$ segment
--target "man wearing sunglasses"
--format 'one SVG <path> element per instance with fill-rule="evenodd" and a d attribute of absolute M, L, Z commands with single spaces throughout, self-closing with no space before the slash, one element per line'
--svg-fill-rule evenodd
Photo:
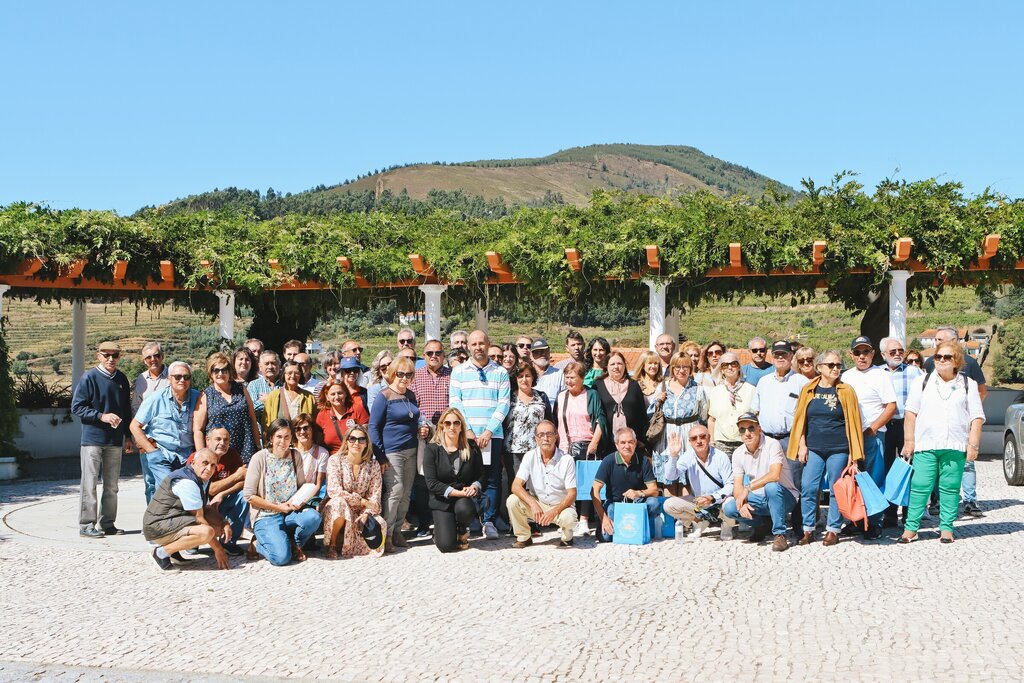
<path fill-rule="evenodd" d="M 885 471 L 884 450 L 887 424 L 897 413 L 896 396 L 890 376 L 880 367 L 873 364 L 875 351 L 871 340 L 865 336 L 858 336 L 851 343 L 851 356 L 855 365 L 841 375 L 841 380 L 853 387 L 856 393 L 861 413 L 864 438 L 865 469 L 879 488 L 884 488 Z M 865 540 L 873 540 L 881 536 L 882 512 L 869 518 L 869 526 L 864 535 Z"/>
<path fill-rule="evenodd" d="M 761 378 L 772 373 L 775 367 L 769 359 L 769 346 L 766 340 L 760 337 L 756 337 L 749 340 L 748 345 L 748 350 L 751 355 L 751 362 L 743 365 L 742 369 L 744 378 L 746 382 L 752 385 L 757 386 Z"/>
<path fill-rule="evenodd" d="M 678 481 L 686 487 L 688 495 L 670 497 L 663 503 L 664 512 L 688 526 L 697 524 L 693 535 L 699 537 L 708 522 L 697 522 L 697 508 L 704 509 L 723 502 L 733 493 L 733 476 L 731 459 L 726 455 L 712 447 L 709 430 L 704 425 L 696 424 L 689 430 L 687 437 L 688 443 L 684 444 L 678 432 L 670 433 L 667 440 L 669 458 L 665 466 L 665 480 L 671 482 Z M 735 523 L 729 518 L 724 518 L 722 530 L 722 540 L 731 538 L 732 527 Z"/>
<path fill-rule="evenodd" d="M 884 467 L 887 474 L 903 447 L 905 406 L 913 380 L 924 373 L 920 368 L 904 363 L 905 352 L 903 341 L 893 337 L 884 337 L 878 345 L 885 363 L 884 369 L 888 374 L 893 385 L 896 398 L 896 413 L 886 426 L 884 449 Z M 898 522 L 898 506 L 891 504 L 883 515 L 882 527 L 896 527 Z"/>
<path fill-rule="evenodd" d="M 97 366 L 81 376 L 72 398 L 71 412 L 81 420 L 81 473 L 79 515 L 79 535 L 88 538 L 102 538 L 107 534 L 123 534 L 115 525 L 119 475 L 127 428 L 131 413 L 130 385 L 126 376 L 117 369 L 121 351 L 118 344 L 108 341 L 100 343 L 97 352 Z M 97 528 L 97 509 L 96 486 L 102 470 L 103 488 Z"/>
<path fill-rule="evenodd" d="M 749 411 L 738 418 L 737 423 L 743 443 L 732 455 L 733 482 L 733 497 L 726 501 L 723 507 L 724 515 L 744 525 L 751 526 L 755 529 L 750 541 L 760 542 L 769 526 L 774 538 L 772 551 L 785 551 L 790 546 L 786 537 L 786 517 L 795 506 L 799 496 L 799 491 L 794 482 L 788 461 L 778 441 L 763 434 L 757 416 Z"/>
<path fill-rule="evenodd" d="M 416 370 L 410 389 L 417 398 L 420 415 L 418 454 L 420 462 L 418 469 L 422 472 L 422 459 L 426 443 L 432 436 L 437 427 L 439 416 L 449 407 L 449 393 L 452 369 L 444 365 L 445 353 L 442 342 L 438 340 L 430 340 L 424 346 L 425 366 Z M 417 518 L 418 526 L 415 536 L 424 537 L 430 535 L 431 514 L 429 504 L 429 493 L 423 473 L 418 473 L 415 479 L 413 489 L 413 505 Z"/>
<path fill-rule="evenodd" d="M 192 372 L 190 366 L 182 361 L 176 361 L 167 368 L 171 385 L 146 398 L 135 417 L 131 421 L 130 430 L 142 455 L 140 457 L 146 458 L 158 489 L 165 478 L 184 464 L 190 454 L 195 450 L 193 432 L 193 415 L 201 392 L 191 387 Z"/>
<path fill-rule="evenodd" d="M 147 396 L 169 386 L 168 375 L 161 344 L 155 341 L 149 341 L 142 348 L 142 360 L 146 367 L 136 378 L 134 382 L 132 396 L 132 415 L 136 413 L 144 400 Z M 144 481 L 144 492 L 148 504 L 156 490 L 156 485 L 148 466 L 147 458 L 139 457 Z"/>
<path fill-rule="evenodd" d="M 400 330 L 396 338 L 398 349 L 398 355 L 407 350 L 411 350 L 416 369 L 424 367 L 425 363 L 424 359 L 418 357 L 416 353 L 416 340 L 415 333 L 410 327 L 405 327 Z"/>
<path fill-rule="evenodd" d="M 491 345 L 487 333 L 476 329 L 469 337 L 470 359 L 453 370 L 450 378 L 449 406 L 460 411 L 466 418 L 468 439 L 475 440 L 482 453 L 484 468 L 484 489 L 483 532 L 489 540 L 499 537 L 495 522 L 499 505 L 499 492 L 503 471 L 504 443 L 503 422 L 510 409 L 510 378 L 505 368 L 488 358 L 488 350 Z"/>
<path fill-rule="evenodd" d="M 564 372 L 557 369 L 550 364 L 550 348 L 545 338 L 538 338 L 531 343 L 526 353 L 530 355 L 537 375 L 537 380 L 534 388 L 543 392 L 548 398 L 550 410 L 554 411 L 556 398 L 565 388 Z"/>

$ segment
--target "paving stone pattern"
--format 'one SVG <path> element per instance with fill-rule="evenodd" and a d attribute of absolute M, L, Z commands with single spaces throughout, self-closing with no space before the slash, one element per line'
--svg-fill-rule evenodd
<path fill-rule="evenodd" d="M 942 546 L 933 525 L 925 526 L 917 544 L 896 546 L 896 529 L 874 544 L 844 538 L 836 547 L 794 547 L 782 554 L 742 541 L 722 542 L 713 537 L 682 545 L 663 540 L 643 547 L 581 543 L 574 550 L 557 550 L 555 532 L 528 549 L 512 550 L 512 539 L 473 540 L 469 551 L 444 556 L 424 540 L 393 556 L 326 561 L 316 554 L 306 563 L 280 568 L 236 558 L 231 571 L 217 571 L 209 558 L 181 572 L 159 572 L 139 536 L 96 542 L 74 538 L 75 482 L 31 482 L 0 487 L 0 610 L 0 681 L 167 681 L 297 679 L 360 681 L 630 681 L 729 680 L 1000 681 L 1020 679 L 1024 655 L 1020 646 L 1023 489 L 1005 485 L 998 460 L 977 465 L 984 518 L 957 522 L 957 543 Z M 139 529 L 142 505 L 128 504 L 118 518 L 122 527 Z M 121 501 L 142 497 L 141 480 L 122 481 Z"/>

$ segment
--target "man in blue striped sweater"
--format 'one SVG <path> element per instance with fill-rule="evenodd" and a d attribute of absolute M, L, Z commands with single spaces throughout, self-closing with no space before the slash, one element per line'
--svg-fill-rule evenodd
<path fill-rule="evenodd" d="M 490 360 L 486 354 L 491 343 L 485 332 L 476 329 L 469 337 L 470 359 L 452 371 L 449 392 L 449 406 L 459 410 L 466 418 L 469 438 L 474 439 L 482 451 L 485 468 L 483 482 L 485 502 L 483 514 L 483 534 L 490 539 L 498 538 L 498 533 L 494 523 L 498 507 L 504 456 L 504 438 L 502 423 L 509 410 L 510 400 L 510 381 L 507 371 L 500 365 Z"/>

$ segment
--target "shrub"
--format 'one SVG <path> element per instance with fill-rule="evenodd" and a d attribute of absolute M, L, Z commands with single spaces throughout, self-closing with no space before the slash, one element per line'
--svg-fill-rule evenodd
<path fill-rule="evenodd" d="M 69 384 L 59 381 L 48 384 L 38 375 L 28 371 L 18 379 L 15 389 L 16 404 L 18 408 L 33 410 L 56 408 L 69 408 L 71 401 L 71 389 Z"/>
<path fill-rule="evenodd" d="M 801 321 L 800 326 L 804 328 L 815 328 L 815 323 L 812 317 L 807 317 Z"/>
<path fill-rule="evenodd" d="M 18 429 L 18 415 L 16 409 L 16 396 L 9 351 L 1 327 L 0 330 L 0 453 L 7 456 L 15 450 L 14 439 Z"/>
<path fill-rule="evenodd" d="M 31 354 L 26 351 L 20 351 L 16 356 L 16 360 L 21 361 L 26 361 L 31 358 Z"/>
<path fill-rule="evenodd" d="M 15 361 L 12 366 L 12 372 L 16 375 L 24 375 L 29 372 L 27 365 L 25 361 Z"/>

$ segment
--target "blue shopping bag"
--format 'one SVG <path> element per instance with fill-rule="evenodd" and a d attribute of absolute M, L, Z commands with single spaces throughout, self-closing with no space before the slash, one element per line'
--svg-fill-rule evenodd
<path fill-rule="evenodd" d="M 647 513 L 647 506 L 643 503 L 620 503 L 613 504 L 613 524 L 614 528 L 613 543 L 618 544 L 626 544 L 641 545 L 651 543 L 651 532 L 649 519 Z"/>
<path fill-rule="evenodd" d="M 675 519 L 669 515 L 664 510 L 664 504 L 668 497 L 664 496 L 658 496 L 659 506 L 658 529 L 655 529 L 655 538 L 669 539 L 675 537 Z"/>
<path fill-rule="evenodd" d="M 889 507 L 889 502 L 874 482 L 869 473 L 865 472 L 858 472 L 855 476 L 856 482 L 864 502 L 866 513 L 869 517 L 883 512 Z"/>
<path fill-rule="evenodd" d="M 910 488 L 913 469 L 912 465 L 901 457 L 896 457 L 886 476 L 884 494 L 887 500 L 896 505 L 909 507 Z"/>
<path fill-rule="evenodd" d="M 576 462 L 577 494 L 576 501 L 590 501 L 592 488 L 596 473 L 601 463 L 599 460 L 581 460 Z"/>

